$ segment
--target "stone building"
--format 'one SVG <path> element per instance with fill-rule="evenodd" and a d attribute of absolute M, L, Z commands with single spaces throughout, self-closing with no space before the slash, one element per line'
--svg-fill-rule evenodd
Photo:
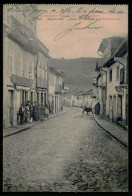
<path fill-rule="evenodd" d="M 44 46 L 45 45 L 41 43 L 40 40 L 37 39 L 37 50 L 38 48 L 37 57 L 37 61 L 35 69 L 36 70 L 35 73 L 36 73 L 35 77 L 36 85 L 35 83 L 36 87 L 36 96 L 37 94 L 36 100 L 39 105 L 46 105 L 46 104 L 48 101 L 48 61 L 50 58 L 48 54 L 49 50 Z"/>
<path fill-rule="evenodd" d="M 100 114 L 104 116 L 106 116 L 106 109 L 107 91 L 107 77 L 108 79 L 107 72 L 105 66 L 104 66 L 108 59 L 112 57 L 115 51 L 116 51 L 123 40 L 125 38 L 121 37 L 109 37 L 111 38 L 107 38 L 103 39 L 101 43 L 97 52 L 101 57 L 102 57 L 100 61 L 97 62 L 95 71 L 98 72 L 97 78 L 97 85 L 96 83 L 97 91 L 97 98 L 100 103 Z"/>
<path fill-rule="evenodd" d="M 83 106 L 85 106 L 89 108 L 92 108 L 92 104 L 93 94 L 93 89 L 91 89 L 83 93 Z"/>
<path fill-rule="evenodd" d="M 35 15 L 36 7 L 33 5 L 3 5 L 3 28 L 4 32 L 3 49 L 3 62 L 4 66 L 3 77 L 3 101 L 4 99 L 3 106 L 4 112 L 3 116 L 3 120 L 4 127 L 17 124 L 17 112 L 21 104 L 25 104 L 25 102 L 29 99 L 33 101 L 35 96 L 34 91 L 34 69 L 36 62 L 37 49 L 36 44 L 35 38 L 36 34 L 36 21 L 32 20 Z M 28 13 L 32 13 L 29 15 L 26 11 L 28 9 Z"/>
<path fill-rule="evenodd" d="M 4 127 L 12 126 L 17 124 L 18 117 L 17 113 L 19 110 L 21 104 L 24 106 L 29 99 L 33 103 L 37 101 L 39 104 L 46 103 L 48 96 L 48 64 L 47 62 L 49 58 L 48 50 L 36 37 L 36 20 L 34 20 L 37 12 L 37 8 L 36 5 L 13 4 L 7 4 L 3 6 L 3 58 L 3 101 L 3 123 Z"/>
<path fill-rule="evenodd" d="M 97 98 L 100 103 L 101 108 L 100 113 L 101 115 L 105 116 L 111 120 L 113 122 L 118 122 L 121 124 L 127 125 L 128 117 L 128 50 L 127 46 L 128 44 L 128 40 L 127 36 L 125 37 L 117 37 L 105 39 L 102 41 L 100 46 L 98 52 L 100 51 L 102 54 L 102 61 L 96 65 L 96 70 L 98 74 L 94 83 L 95 87 L 96 85 L 97 93 Z"/>
<path fill-rule="evenodd" d="M 62 108 L 62 96 L 63 84 L 63 80 L 64 74 L 63 72 L 52 67 L 49 67 L 49 100 L 48 98 L 50 105 L 53 101 L 54 105 L 54 113 L 59 112 Z"/>
<path fill-rule="evenodd" d="M 84 103 L 84 98 L 83 93 L 86 91 L 82 90 L 80 90 L 76 92 L 72 92 L 72 98 L 71 96 L 72 102 L 72 106 L 82 107 Z"/>
<path fill-rule="evenodd" d="M 74 101 L 73 98 L 73 96 L 71 92 L 69 91 L 65 92 L 63 94 L 63 105 L 66 106 L 70 107 L 75 105 L 73 101 Z"/>
<path fill-rule="evenodd" d="M 107 67 L 107 76 L 108 74 L 107 81 L 107 88 L 110 90 L 107 90 L 107 97 L 106 112 L 110 119 L 114 122 L 116 122 L 116 121 L 122 124 L 127 125 L 128 121 L 128 50 L 127 45 L 128 43 L 127 36 L 122 42 L 118 49 L 115 53 L 108 61 L 104 66 L 105 67 Z"/>

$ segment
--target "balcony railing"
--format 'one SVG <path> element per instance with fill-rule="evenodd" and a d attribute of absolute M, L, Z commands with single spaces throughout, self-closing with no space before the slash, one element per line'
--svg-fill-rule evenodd
<path fill-rule="evenodd" d="M 30 36 L 34 36 L 34 34 L 32 30 L 19 22 L 15 17 L 11 15 L 10 17 L 9 15 L 9 21 L 11 22 L 9 22 L 14 29 L 17 30 L 21 31 L 24 35 Z"/>
<path fill-rule="evenodd" d="M 46 88 L 47 90 L 47 80 L 45 79 L 43 79 L 39 77 L 37 79 L 37 87 L 40 88 Z"/>
<path fill-rule="evenodd" d="M 55 88 L 55 92 L 57 93 L 61 93 L 62 91 L 62 85 L 57 85 L 56 83 Z"/>
<path fill-rule="evenodd" d="M 25 47 L 33 53 L 36 54 L 37 50 L 36 43 L 36 41 L 34 37 L 33 31 L 27 27 L 23 25 L 18 21 L 17 20 L 17 19 L 12 16 L 9 17 L 10 21 L 9 23 L 10 27 L 10 30 L 7 35 L 12 39 L 21 45 Z"/>
<path fill-rule="evenodd" d="M 15 84 L 15 85 L 27 87 L 31 87 L 33 83 L 33 80 L 29 78 L 27 78 L 20 76 L 12 74 L 10 80 L 11 78 L 11 82 Z"/>

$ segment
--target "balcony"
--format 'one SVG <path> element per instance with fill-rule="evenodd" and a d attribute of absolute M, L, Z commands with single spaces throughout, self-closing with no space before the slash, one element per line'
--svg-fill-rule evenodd
<path fill-rule="evenodd" d="M 55 87 L 55 93 L 62 93 L 62 85 L 60 85 L 56 84 Z"/>
<path fill-rule="evenodd" d="M 29 78 L 27 78 L 20 76 L 12 74 L 10 80 L 11 78 L 11 82 L 16 85 L 21 86 L 27 87 L 31 87 L 33 83 L 33 80 Z"/>
<path fill-rule="evenodd" d="M 7 36 L 11 39 L 12 39 L 22 46 L 29 50 L 30 51 L 34 54 L 36 54 L 37 51 L 36 46 L 36 41 L 34 37 L 33 31 L 29 28 L 23 25 L 18 21 L 17 20 L 17 19 L 12 16 L 10 16 L 9 19 L 10 20 L 9 23 L 9 31 L 7 32 Z"/>
<path fill-rule="evenodd" d="M 37 79 L 37 86 L 38 88 L 42 88 L 47 89 L 47 80 L 45 79 L 43 79 L 39 77 Z"/>

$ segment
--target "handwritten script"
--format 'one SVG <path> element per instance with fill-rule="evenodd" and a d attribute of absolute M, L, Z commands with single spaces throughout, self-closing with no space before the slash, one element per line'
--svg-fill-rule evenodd
<path fill-rule="evenodd" d="M 65 4 L 64 8 L 57 6 L 57 8 L 53 10 L 50 6 L 46 8 L 45 6 L 41 6 L 41 9 L 36 7 L 36 9 L 32 10 L 31 11 L 30 6 L 26 5 L 27 6 L 20 6 L 16 4 L 17 5 L 12 5 L 8 8 L 8 12 L 22 12 L 25 17 L 31 17 L 31 21 L 39 20 L 50 21 L 48 22 L 59 21 L 75 21 L 75 22 L 71 27 L 66 29 L 62 31 L 54 37 L 54 41 L 56 41 L 60 39 L 68 34 L 73 31 L 86 30 L 99 30 L 103 28 L 103 26 L 98 26 L 98 21 L 105 20 L 121 20 L 121 18 L 125 12 L 124 10 L 120 9 L 120 6 L 117 6 L 113 5 L 109 9 L 107 5 L 107 10 L 101 7 L 96 6 L 92 6 L 92 8 L 87 6 L 67 6 Z M 86 22 L 84 26 L 83 21 L 88 21 L 88 25 Z"/>
<path fill-rule="evenodd" d="M 76 23 L 74 26 L 63 31 L 57 35 L 55 36 L 54 41 L 56 41 L 60 39 L 66 35 L 67 34 L 73 31 L 73 30 L 77 30 L 92 29 L 99 29 L 103 27 L 96 26 L 92 26 L 96 23 L 97 23 L 98 20 L 97 20 L 91 23 L 86 26 L 82 27 L 79 27 L 80 24 L 82 24 L 82 22 Z"/>

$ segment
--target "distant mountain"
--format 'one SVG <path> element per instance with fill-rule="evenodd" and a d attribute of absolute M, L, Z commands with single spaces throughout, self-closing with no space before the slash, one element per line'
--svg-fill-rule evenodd
<path fill-rule="evenodd" d="M 55 68 L 63 71 L 65 75 L 64 80 L 65 86 L 69 87 L 71 89 L 85 90 L 88 90 L 94 87 L 92 85 L 93 81 L 93 77 L 94 77 L 98 74 L 95 72 L 96 62 L 97 61 L 101 60 L 98 58 L 85 58 L 81 57 L 83 58 L 73 59 L 63 59 L 65 58 L 59 59 L 53 59 L 49 60 L 49 66 L 51 66 Z"/>

